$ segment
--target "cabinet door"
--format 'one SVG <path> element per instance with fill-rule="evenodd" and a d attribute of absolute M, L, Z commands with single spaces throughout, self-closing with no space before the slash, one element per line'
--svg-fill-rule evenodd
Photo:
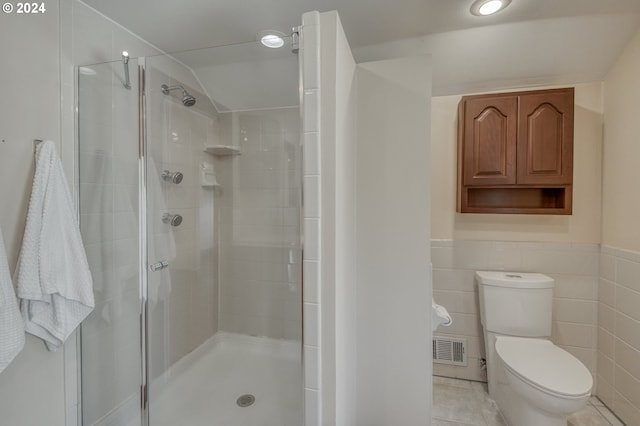
<path fill-rule="evenodd" d="M 464 185 L 507 185 L 516 183 L 516 148 L 517 126 L 517 96 L 488 96 L 479 98 L 471 98 L 464 101 L 463 148 L 462 164 Z"/>
<path fill-rule="evenodd" d="M 572 183 L 574 108 L 574 89 L 564 89 L 547 93 L 526 95 L 520 95 L 519 116 L 518 143 L 517 184 L 568 184 Z"/>

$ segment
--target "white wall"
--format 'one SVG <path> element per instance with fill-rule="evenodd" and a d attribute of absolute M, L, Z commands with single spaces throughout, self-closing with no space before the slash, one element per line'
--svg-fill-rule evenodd
<path fill-rule="evenodd" d="M 598 396 L 629 426 L 640 426 L 640 368 L 640 317 L 638 308 L 640 304 L 640 228 L 637 223 L 640 212 L 640 190 L 637 171 L 640 160 L 640 113 L 638 76 L 640 72 L 640 32 L 638 32 L 608 73 L 604 83 L 604 124 L 603 177 L 602 250 L 600 268 L 598 331 Z"/>
<path fill-rule="evenodd" d="M 400 422 L 407 425 L 428 424 L 431 414 L 430 311 L 427 297 L 431 294 L 429 228 L 429 158 L 430 62 L 425 56 L 365 64 L 356 66 L 337 14 L 330 12 L 321 14 L 321 97 L 321 179 L 322 208 L 320 212 L 322 242 L 321 269 L 322 355 L 321 360 L 322 420 L 324 425 L 385 425 Z"/>
<path fill-rule="evenodd" d="M 323 387 L 336 392 L 323 392 L 324 425 L 356 425 L 356 372 L 357 368 L 356 325 L 356 271 L 355 260 L 356 240 L 355 236 L 356 186 L 356 133 L 355 64 L 338 15 L 334 12 L 321 14 L 322 49 L 322 183 L 316 183 L 313 176 L 305 176 L 305 200 L 309 200 L 307 188 L 322 187 L 323 252 L 322 286 L 323 314 L 323 356 L 322 361 Z M 305 213 L 309 206 L 305 201 Z"/>
<path fill-rule="evenodd" d="M 0 75 L 6 84 L 0 102 L 0 168 L 4 177 L 0 182 L 0 221 L 11 271 L 14 271 L 22 239 L 34 168 L 33 138 L 55 140 L 60 150 L 60 96 L 61 92 L 59 60 L 59 6 L 57 1 L 47 1 L 45 14 L 33 15 L 1 14 L 0 19 L 0 37 L 4 40 L 0 48 L 0 55 L 3 59 Z M 64 378 L 64 357 L 66 348 L 55 353 L 48 352 L 40 339 L 27 335 L 26 345 L 22 351 L 0 376 L 0 410 L 3 425 L 12 426 L 45 424 L 55 426 L 65 425 Z"/>
<path fill-rule="evenodd" d="M 336 423 L 338 415 L 345 417 L 353 417 L 353 411 L 341 405 L 338 399 L 338 390 L 348 400 L 353 398 L 352 390 L 355 383 L 353 373 L 342 377 L 338 377 L 338 367 L 344 372 L 345 364 L 352 362 L 355 350 L 355 341 L 344 342 L 344 335 L 339 337 L 338 327 L 344 326 L 345 334 L 353 330 L 353 320 L 345 315 L 344 296 L 348 297 L 348 292 L 355 285 L 355 281 L 345 281 L 346 277 L 339 274 L 337 253 L 342 251 L 349 259 L 353 259 L 353 254 L 348 252 L 349 248 L 342 236 L 338 234 L 338 229 L 347 218 L 339 217 L 338 211 L 348 211 L 352 208 L 347 201 L 338 198 L 337 189 L 339 184 L 344 185 L 347 193 L 354 182 L 338 182 L 338 172 L 343 180 L 349 177 L 339 170 L 349 158 L 342 158 L 343 152 L 353 150 L 355 140 L 350 133 L 354 128 L 343 129 L 338 127 L 338 122 L 343 119 L 338 114 L 339 107 L 345 113 L 352 102 L 349 82 L 352 81 L 355 67 L 349 46 L 343 35 L 342 25 L 337 12 L 327 12 L 320 15 L 321 112 L 321 171 L 319 186 L 322 202 L 319 214 L 321 222 L 321 277 L 322 325 L 321 329 L 322 355 L 322 424 L 328 426 Z M 308 198 L 305 194 L 305 217 L 309 214 L 306 207 Z M 339 92 L 338 87 L 342 84 L 346 92 Z M 337 292 L 343 293 L 340 301 L 337 300 Z M 338 315 L 342 317 L 343 325 L 337 322 Z M 311 182 L 312 176 L 305 176 L 306 182 Z M 345 346 L 339 347 L 338 338 Z M 350 273 L 343 268 L 342 273 Z M 344 287 L 338 290 L 339 283 Z M 339 148 L 339 144 L 346 145 Z"/>
<path fill-rule="evenodd" d="M 335 187 L 336 209 L 335 227 L 336 231 L 335 267 L 336 277 L 335 301 L 336 341 L 336 425 L 356 425 L 356 406 L 357 384 L 356 379 L 358 358 L 357 341 L 357 312 L 353 307 L 357 305 L 356 236 L 357 221 L 356 216 L 356 206 L 357 142 L 355 62 L 352 55 L 342 26 L 338 24 L 336 35 L 336 106 L 335 110 L 336 132 L 336 183 Z"/>
<path fill-rule="evenodd" d="M 357 425 L 423 425 L 429 422 L 431 415 L 431 315 L 428 297 L 431 293 L 429 229 L 430 134 L 431 76 L 430 60 L 426 56 L 359 64 L 357 70 L 358 121 L 356 230 L 357 238 L 357 421 Z"/>
<path fill-rule="evenodd" d="M 602 242 L 606 245 L 629 250 L 640 251 L 640 228 L 637 222 L 640 212 L 640 188 L 637 184 L 637 168 L 640 157 L 640 106 L 638 102 L 640 95 L 640 87 L 637 82 L 640 69 L 640 33 L 639 31 L 608 73 L 604 83 L 604 99 L 605 117 L 603 161 L 603 203 Z"/>

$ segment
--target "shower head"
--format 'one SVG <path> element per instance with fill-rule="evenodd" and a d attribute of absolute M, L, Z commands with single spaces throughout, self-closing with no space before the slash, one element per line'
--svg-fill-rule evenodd
<path fill-rule="evenodd" d="M 165 84 L 162 84 L 161 89 L 163 94 L 168 95 L 170 91 L 178 89 L 182 91 L 182 102 L 184 106 L 189 107 L 193 106 L 196 102 L 196 98 L 188 93 L 184 87 L 180 85 L 172 86 L 170 87 Z"/>
<path fill-rule="evenodd" d="M 193 106 L 196 102 L 196 98 L 189 94 L 185 91 L 183 91 L 183 97 L 182 102 L 184 106 L 189 107 Z"/>

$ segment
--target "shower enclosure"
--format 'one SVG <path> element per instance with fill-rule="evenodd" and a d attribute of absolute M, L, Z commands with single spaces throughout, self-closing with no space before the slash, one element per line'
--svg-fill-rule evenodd
<path fill-rule="evenodd" d="M 80 202 L 80 224 L 94 280 L 96 309 L 83 325 L 81 335 L 82 425 L 251 425 L 298 426 L 303 425 L 302 342 L 301 160 L 298 59 L 289 49 L 267 49 L 253 42 L 78 67 L 78 122 Z M 125 86 L 125 66 L 131 71 L 130 89 Z"/>

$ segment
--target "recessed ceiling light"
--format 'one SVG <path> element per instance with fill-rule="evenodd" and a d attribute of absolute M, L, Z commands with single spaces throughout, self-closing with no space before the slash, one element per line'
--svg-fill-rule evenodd
<path fill-rule="evenodd" d="M 480 16 L 485 16 L 493 14 L 507 7 L 511 2 L 511 0 L 475 0 L 471 6 L 470 10 L 473 15 Z"/>
<path fill-rule="evenodd" d="M 258 38 L 263 45 L 269 48 L 280 48 L 284 46 L 284 39 L 285 35 L 282 33 L 277 31 L 267 30 L 269 31 L 264 31 L 258 34 Z"/>

